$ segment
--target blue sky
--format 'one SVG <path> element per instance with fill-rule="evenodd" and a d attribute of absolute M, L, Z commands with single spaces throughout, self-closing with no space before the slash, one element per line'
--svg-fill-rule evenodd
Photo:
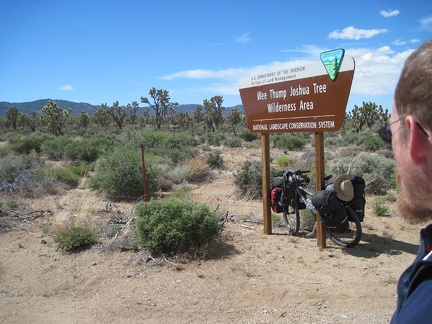
<path fill-rule="evenodd" d="M 23 102 L 49 98 L 85 102 L 96 105 L 118 101 L 122 106 L 147 96 L 150 88 L 169 89 L 171 100 L 183 104 L 202 104 L 203 100 L 222 95 L 227 108 L 241 103 L 238 88 L 239 79 L 254 74 L 273 70 L 280 67 L 317 62 L 322 51 L 343 47 L 348 55 L 355 57 L 356 68 L 347 110 L 366 101 L 371 101 L 390 109 L 392 96 L 403 62 L 411 52 L 432 36 L 432 0 L 301 1 L 281 0 L 220 0 L 216 1 L 196 0 L 123 0 L 119 1 L 107 0 L 0 0 L 0 101 Z"/>

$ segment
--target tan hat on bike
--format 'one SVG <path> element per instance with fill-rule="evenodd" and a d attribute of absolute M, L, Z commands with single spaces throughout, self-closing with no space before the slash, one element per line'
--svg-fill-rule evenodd
<path fill-rule="evenodd" d="M 336 196 L 341 200 L 346 201 L 350 201 L 353 199 L 354 195 L 354 191 L 350 176 L 347 174 L 342 174 L 335 179 L 334 184 L 334 189 L 336 192 Z"/>

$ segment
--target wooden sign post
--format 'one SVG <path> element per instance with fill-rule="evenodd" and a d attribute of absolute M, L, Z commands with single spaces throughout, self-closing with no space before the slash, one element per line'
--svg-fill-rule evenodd
<path fill-rule="evenodd" d="M 262 137 L 263 181 L 263 196 L 264 234 L 271 234 L 270 183 L 269 134 L 285 132 L 313 132 L 315 141 L 316 177 L 317 190 L 322 190 L 324 186 L 324 155 L 323 132 L 337 131 L 341 128 L 354 74 L 355 63 L 353 57 L 345 57 L 342 49 L 321 53 L 321 62 L 315 64 L 294 66 L 254 75 L 240 80 L 240 94 L 245 112 L 249 130 L 253 133 L 261 133 Z M 318 227 L 317 245 L 325 248 L 325 238 L 319 216 L 317 217 Z"/>

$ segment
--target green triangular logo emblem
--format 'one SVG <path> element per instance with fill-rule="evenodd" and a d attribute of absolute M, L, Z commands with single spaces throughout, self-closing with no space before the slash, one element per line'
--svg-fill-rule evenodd
<path fill-rule="evenodd" d="M 320 56 L 322 62 L 331 80 L 335 80 L 337 76 L 344 54 L 344 49 L 337 49 L 333 50 L 321 53 Z"/>

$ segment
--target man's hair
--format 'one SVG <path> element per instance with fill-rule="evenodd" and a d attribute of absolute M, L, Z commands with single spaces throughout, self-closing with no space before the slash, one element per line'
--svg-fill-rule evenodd
<path fill-rule="evenodd" d="M 421 124 L 427 128 L 432 129 L 432 40 L 428 40 L 409 56 L 406 61 L 402 70 L 395 92 L 394 99 L 399 116 L 408 115 L 413 115 L 417 120 Z"/>

